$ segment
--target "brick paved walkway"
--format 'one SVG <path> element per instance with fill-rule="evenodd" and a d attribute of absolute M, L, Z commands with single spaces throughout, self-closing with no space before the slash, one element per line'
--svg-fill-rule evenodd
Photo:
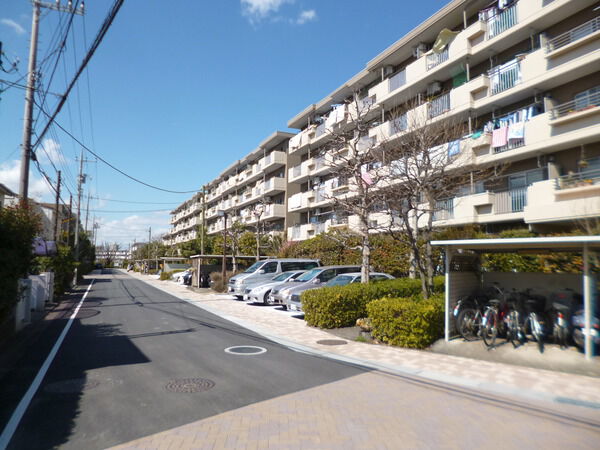
<path fill-rule="evenodd" d="M 590 377 L 482 361 L 427 352 L 354 342 L 334 347 L 317 344 L 319 340 L 332 338 L 331 334 L 308 326 L 291 314 L 267 307 L 252 307 L 219 294 L 198 294 L 176 284 L 134 274 L 133 276 L 215 314 L 245 326 L 270 338 L 298 349 L 349 361 L 403 376 L 400 378 L 377 371 L 256 404 L 125 444 L 121 448 L 362 448 L 463 448 L 483 445 L 493 448 L 507 446 L 546 447 L 595 448 L 600 436 L 598 429 L 547 416 L 543 411 L 574 414 L 600 424 L 600 379 Z M 539 402 L 542 413 L 517 406 L 524 396 L 528 402 Z M 472 397 L 470 388 L 484 392 L 484 399 Z M 455 386 L 462 394 L 446 389 L 447 385 Z M 490 430 L 481 431 L 486 423 Z M 579 403 L 589 407 L 572 406 Z M 507 407 L 503 399 L 510 399 Z"/>

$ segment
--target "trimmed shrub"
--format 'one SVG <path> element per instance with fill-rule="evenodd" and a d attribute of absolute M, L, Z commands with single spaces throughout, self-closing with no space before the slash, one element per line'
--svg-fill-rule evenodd
<path fill-rule="evenodd" d="M 227 292 L 227 282 L 235 273 L 232 271 L 226 271 L 226 280 L 222 280 L 222 274 L 219 270 L 219 272 L 213 272 L 209 274 L 211 282 L 211 287 L 214 291 L 219 292 Z"/>
<path fill-rule="evenodd" d="M 171 278 L 175 272 L 176 271 L 162 271 L 160 275 L 160 280 L 164 281 L 166 280 L 170 280 Z"/>
<path fill-rule="evenodd" d="M 302 308 L 305 313 L 305 320 L 309 325 L 324 328 L 335 328 L 355 325 L 357 319 L 367 316 L 367 304 L 372 301 L 384 297 L 410 297 L 421 294 L 421 281 L 417 279 L 402 278 L 398 279 L 374 282 L 367 284 L 356 283 L 344 286 L 335 286 L 305 291 L 302 295 Z M 435 277 L 434 282 L 434 292 L 442 292 L 444 287 L 444 277 Z"/>
<path fill-rule="evenodd" d="M 371 320 L 373 329 L 372 334 L 375 339 L 391 345 L 409 348 L 422 349 L 428 347 L 443 335 L 444 325 L 444 295 L 436 294 L 428 299 L 423 299 L 418 297 L 408 298 L 383 298 L 372 302 L 367 305 L 368 316 Z"/>

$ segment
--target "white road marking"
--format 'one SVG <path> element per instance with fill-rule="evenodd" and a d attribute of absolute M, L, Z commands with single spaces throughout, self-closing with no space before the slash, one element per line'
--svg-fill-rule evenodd
<path fill-rule="evenodd" d="M 55 343 L 53 347 L 27 391 L 17 406 L 11 417 L 0 436 L 0 449 L 5 449 L 8 445 L 13 435 L 30 403 L 33 397 L 37 391 L 57 353 L 81 306 L 88 294 L 93 284 L 94 280 L 93 278 L 87 289 L 75 310 L 70 317 L 61 334 Z"/>

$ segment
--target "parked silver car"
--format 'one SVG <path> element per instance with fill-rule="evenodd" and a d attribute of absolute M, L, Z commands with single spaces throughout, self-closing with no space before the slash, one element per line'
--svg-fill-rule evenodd
<path fill-rule="evenodd" d="M 269 281 L 277 274 L 288 271 L 301 270 L 309 270 L 321 265 L 319 260 L 315 259 L 268 259 L 266 260 L 258 261 L 251 266 L 245 271 L 230 278 L 228 282 L 228 292 L 232 294 L 240 300 L 243 298 L 244 292 L 247 286 L 256 285 L 261 282 L 265 282 Z"/>
<path fill-rule="evenodd" d="M 326 266 L 315 268 L 303 274 L 294 280 L 272 289 L 269 301 L 275 304 L 282 304 L 285 309 L 291 309 L 301 311 L 301 304 L 290 304 L 292 294 L 298 294 L 306 290 L 322 287 L 323 284 L 340 274 L 345 273 L 360 271 L 360 266 L 352 265 L 340 265 L 336 266 Z"/>
<path fill-rule="evenodd" d="M 250 286 L 245 289 L 244 294 L 244 301 L 267 304 L 272 289 L 277 286 L 295 279 L 307 271 L 287 271 L 289 272 L 284 272 L 276 276 L 268 282 Z"/>

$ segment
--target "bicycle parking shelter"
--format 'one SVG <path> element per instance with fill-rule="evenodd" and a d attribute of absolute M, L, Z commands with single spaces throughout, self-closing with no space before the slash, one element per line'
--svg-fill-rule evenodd
<path fill-rule="evenodd" d="M 510 279 L 518 285 L 517 277 L 521 277 L 525 282 L 524 286 L 531 286 L 531 282 L 537 276 L 539 282 L 546 288 L 561 288 L 573 286 L 577 290 L 581 289 L 584 300 L 585 338 L 585 347 L 584 352 L 587 360 L 591 360 L 593 356 L 593 347 L 591 331 L 594 306 L 592 300 L 594 295 L 592 289 L 597 287 L 592 286 L 594 278 L 590 272 L 590 258 L 592 252 L 600 253 L 600 236 L 570 236 L 560 237 L 452 240 L 432 241 L 431 245 L 444 247 L 445 253 L 445 341 L 449 342 L 451 327 L 451 311 L 460 296 L 467 295 L 475 288 L 486 282 Z M 475 271 L 461 272 L 451 270 L 456 255 L 479 255 L 483 253 L 511 253 L 532 255 L 554 253 L 558 252 L 575 253 L 581 253 L 583 258 L 583 274 L 549 274 L 541 273 L 537 274 L 510 272 L 512 273 L 482 273 L 482 277 L 477 277 Z"/>

